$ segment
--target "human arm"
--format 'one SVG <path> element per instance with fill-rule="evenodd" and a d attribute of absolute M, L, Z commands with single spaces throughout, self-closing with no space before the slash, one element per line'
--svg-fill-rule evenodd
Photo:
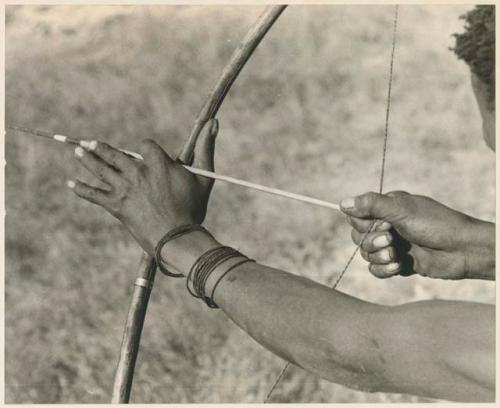
<path fill-rule="evenodd" d="M 327 380 L 363 391 L 405 393 L 433 398 L 461 401 L 492 401 L 494 397 L 494 307 L 476 303 L 432 300 L 395 306 L 386 306 L 367 302 L 295 275 L 259 264 L 247 263 L 233 270 L 218 284 L 214 297 L 215 302 L 233 321 L 263 346 L 285 359 Z M 162 257 L 176 266 L 176 270 L 186 273 L 201 253 L 219 244 L 215 239 L 196 231 L 166 245 Z M 228 266 L 216 270 L 207 283 L 206 293 L 210 293 L 215 282 Z"/>
<path fill-rule="evenodd" d="M 403 275 L 417 274 L 434 278 L 449 279 L 478 279 L 495 280 L 495 225 L 469 216 L 452 209 L 428 197 L 398 191 L 386 194 L 367 193 L 354 198 L 341 201 L 341 208 L 348 216 L 348 220 L 353 228 L 352 237 L 354 242 L 361 245 L 361 255 L 370 263 L 369 270 L 377 277 L 384 278 L 398 274 Z"/>
<path fill-rule="evenodd" d="M 493 361 L 494 346 L 491 334 L 492 306 L 455 302 L 425 302 L 421 304 L 391 307 L 369 303 L 288 273 L 257 264 L 244 264 L 234 270 L 221 281 L 215 293 L 215 301 L 228 316 L 260 343 L 277 354 L 302 367 L 331 381 L 369 391 L 404 392 L 438 398 L 484 401 L 493 399 L 492 376 L 489 361 Z M 109 186 L 104 192 L 77 181 L 72 189 L 76 194 L 105 208 L 126 226 L 145 250 L 150 253 L 161 236 L 180 224 L 201 222 L 209 190 L 151 141 L 142 145 L 140 151 L 146 161 L 138 163 L 102 143 L 93 151 L 80 153 L 79 159 L 83 165 Z M 196 231 L 167 244 L 162 251 L 162 257 L 177 271 L 185 274 L 199 256 L 220 243 L 207 235 Z M 479 361 L 482 365 L 457 364 L 456 353 L 479 356 L 473 362 Z M 223 270 L 216 269 L 207 283 L 208 294 Z M 457 345 L 453 340 L 459 335 L 463 337 Z"/>

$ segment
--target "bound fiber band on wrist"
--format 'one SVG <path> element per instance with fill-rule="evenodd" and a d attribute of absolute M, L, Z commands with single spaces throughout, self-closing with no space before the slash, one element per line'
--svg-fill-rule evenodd
<path fill-rule="evenodd" d="M 168 276 L 173 277 L 179 278 L 184 276 L 183 274 L 170 272 L 163 264 L 163 260 L 161 256 L 161 252 L 163 248 L 167 243 L 180 237 L 186 234 L 196 231 L 202 231 L 212 236 L 202 225 L 198 224 L 189 224 L 187 225 L 182 225 L 172 229 L 160 239 L 155 248 L 154 256 L 158 267 L 162 273 Z"/>

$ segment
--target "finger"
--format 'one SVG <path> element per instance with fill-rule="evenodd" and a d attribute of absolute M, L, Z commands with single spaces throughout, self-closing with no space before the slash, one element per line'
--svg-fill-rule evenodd
<path fill-rule="evenodd" d="M 132 166 L 135 165 L 134 161 L 131 157 L 120 151 L 103 142 L 93 141 L 87 142 L 82 140 L 81 145 L 89 151 L 93 153 L 104 161 L 123 172 L 124 172 Z"/>
<path fill-rule="evenodd" d="M 362 249 L 360 249 L 360 253 L 362 257 L 365 261 L 370 262 L 369 257 L 369 256 L 368 252 Z"/>
<path fill-rule="evenodd" d="M 371 264 L 369 266 L 369 271 L 375 276 L 382 279 L 390 277 L 399 274 L 401 267 L 400 263 L 396 262 L 394 262 L 387 264 L 383 265 Z"/>
<path fill-rule="evenodd" d="M 347 222 L 356 230 L 361 233 L 367 232 L 371 229 L 374 222 L 373 220 L 367 220 L 350 216 L 347 216 Z"/>
<path fill-rule="evenodd" d="M 161 146 L 151 139 L 144 139 L 140 144 L 138 148 L 139 153 L 143 156 L 145 163 L 159 163 L 165 161 L 169 164 L 173 164 L 174 160 L 165 152 Z"/>
<path fill-rule="evenodd" d="M 374 224 L 374 220 L 369 220 L 348 216 L 347 217 L 347 222 L 355 229 L 360 232 L 367 232 L 371 229 L 375 231 L 388 231 L 392 226 L 391 224 L 385 221 L 381 220 L 376 220 Z"/>
<path fill-rule="evenodd" d="M 404 196 L 408 196 L 408 193 L 402 192 L 393 192 L 387 195 L 371 192 L 352 198 L 343 199 L 340 204 L 341 210 L 347 214 L 353 216 L 360 218 L 371 218 L 380 219 L 391 222 L 391 220 L 400 218 L 402 214 L 406 214 L 406 210 L 404 204 L 400 198 Z"/>
<path fill-rule="evenodd" d="M 375 229 L 373 230 L 382 232 L 384 231 L 388 231 L 392 228 L 392 224 L 389 222 L 381 220 L 377 220 L 375 224 Z"/>
<path fill-rule="evenodd" d="M 396 261 L 395 256 L 395 251 L 393 247 L 390 246 L 383 249 L 373 252 L 367 253 L 368 259 L 369 262 L 374 264 L 381 265 L 386 265 Z"/>
<path fill-rule="evenodd" d="M 391 244 L 393 237 L 389 232 L 381 232 L 377 231 L 368 233 L 361 233 L 354 229 L 351 232 L 351 236 L 354 243 L 361 246 L 361 250 L 362 249 L 370 253 L 387 247 Z"/>
<path fill-rule="evenodd" d="M 100 180 L 111 186 L 115 186 L 119 184 L 121 180 L 121 177 L 117 170 L 97 156 L 90 152 L 86 152 L 82 147 L 75 147 L 75 155 L 77 158 L 87 170 L 93 174 Z"/>
<path fill-rule="evenodd" d="M 109 201 L 109 192 L 99 188 L 91 186 L 85 183 L 78 180 L 74 181 L 72 180 L 67 181 L 67 186 L 78 196 L 88 201 L 98 205 L 103 206 Z"/>
<path fill-rule="evenodd" d="M 214 171 L 214 161 L 215 141 L 219 128 L 218 120 L 214 118 L 207 122 L 203 128 L 202 132 L 195 147 L 194 154 L 193 166 L 210 171 Z"/>

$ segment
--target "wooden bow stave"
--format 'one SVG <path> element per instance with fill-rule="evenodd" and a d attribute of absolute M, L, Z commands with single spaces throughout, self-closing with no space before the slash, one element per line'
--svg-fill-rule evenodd
<path fill-rule="evenodd" d="M 153 285 L 156 268 L 156 263 L 153 257 L 143 253 L 129 308 L 121 345 L 120 353 L 115 375 L 112 397 L 112 403 L 129 403 L 134 371 L 139 348 L 141 335 L 150 295 Z M 252 54 L 271 27 L 284 10 L 287 5 L 278 5 L 274 6 L 268 6 L 249 31 L 233 54 L 229 62 L 224 69 L 217 82 L 198 115 L 191 131 L 178 156 L 178 160 L 186 164 L 191 164 L 196 143 L 203 126 L 216 115 L 224 99 L 233 83 Z"/>

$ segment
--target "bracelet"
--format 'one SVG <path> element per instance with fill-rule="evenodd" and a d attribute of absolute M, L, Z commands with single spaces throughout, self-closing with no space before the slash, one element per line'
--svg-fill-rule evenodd
<path fill-rule="evenodd" d="M 186 286 L 188 291 L 193 297 L 202 299 L 209 308 L 218 308 L 213 298 L 216 288 L 225 275 L 238 266 L 244 263 L 253 261 L 248 258 L 233 248 L 225 246 L 221 246 L 210 250 L 201 255 L 192 266 L 186 280 Z M 208 279 L 216 268 L 233 258 L 241 258 L 242 256 L 244 259 L 232 265 L 218 278 L 209 297 L 205 292 L 205 286 Z"/>
<path fill-rule="evenodd" d="M 171 272 L 164 266 L 163 261 L 161 256 L 161 252 L 166 243 L 182 236 L 188 233 L 195 231 L 202 231 L 212 236 L 204 227 L 198 224 L 191 224 L 187 225 L 182 225 L 172 229 L 160 239 L 158 243 L 155 248 L 154 256 L 157 265 L 161 272 L 166 275 L 172 277 L 182 277 L 185 275 Z"/>
<path fill-rule="evenodd" d="M 217 287 L 224 277 L 230 272 L 234 269 L 241 265 L 245 263 L 251 262 L 255 262 L 255 260 L 244 257 L 246 258 L 232 265 L 220 276 L 214 284 L 212 291 L 209 298 L 211 304 L 215 305 L 214 307 L 218 308 L 218 307 L 213 299 L 214 299 L 214 295 Z"/>
<path fill-rule="evenodd" d="M 204 288 L 207 278 L 214 269 L 225 261 L 235 256 L 240 256 L 240 254 L 233 248 L 226 246 L 220 246 L 207 251 L 198 258 L 192 266 L 187 277 L 186 284 L 188 292 L 194 297 L 205 300 L 206 296 L 204 294 Z M 192 284 L 192 288 L 190 287 L 190 283 Z"/>

